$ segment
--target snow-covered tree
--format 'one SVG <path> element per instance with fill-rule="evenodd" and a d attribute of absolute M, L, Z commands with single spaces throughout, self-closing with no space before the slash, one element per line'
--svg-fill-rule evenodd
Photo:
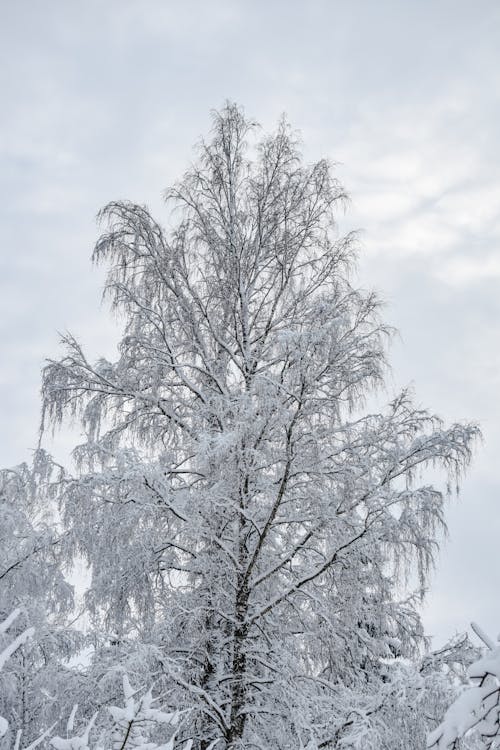
<path fill-rule="evenodd" d="M 91 734 L 97 718 L 96 712 L 79 735 L 74 735 L 75 716 L 79 705 L 74 705 L 66 723 L 66 738 L 51 736 L 55 724 L 37 736 L 28 745 L 23 743 L 23 750 L 32 750 L 46 743 L 57 750 L 174 750 L 176 736 L 181 717 L 179 712 L 167 713 L 157 707 L 157 699 L 153 698 L 152 688 L 142 695 L 132 688 L 127 675 L 123 675 L 124 706 L 107 706 L 110 717 L 107 728 L 102 730 L 97 744 L 92 743 Z M 24 630 L 5 646 L 0 643 L 0 673 L 19 649 L 23 647 L 35 634 L 35 629 L 31 627 Z M 0 638 L 10 630 L 20 614 L 20 610 L 16 609 L 0 624 Z M 163 735 L 170 735 L 169 739 L 160 745 L 149 741 L 151 732 L 160 727 Z M 22 729 L 17 729 L 14 740 L 8 746 L 14 750 L 21 750 Z M 0 714 L 0 739 L 7 735 L 9 728 L 9 721 Z M 193 742 L 188 741 L 182 750 L 190 750 Z"/>
<path fill-rule="evenodd" d="M 500 645 L 494 643 L 474 622 L 472 628 L 486 646 L 486 652 L 468 667 L 469 686 L 462 690 L 445 713 L 443 720 L 427 737 L 427 748 L 435 750 L 461 750 L 469 737 L 475 742 L 474 747 L 480 750 L 492 750 L 500 747 Z"/>
<path fill-rule="evenodd" d="M 140 696 L 132 687 L 126 673 L 122 679 L 124 698 L 124 706 L 107 706 L 110 719 L 107 729 L 101 730 L 99 739 L 93 742 L 91 736 L 98 714 L 94 714 L 83 729 L 82 734 L 74 735 L 75 716 L 79 707 L 76 703 L 67 721 L 67 738 L 53 737 L 50 741 L 51 746 L 59 750 L 172 750 L 180 745 L 175 741 L 181 717 L 180 712 L 168 713 L 157 707 L 157 699 L 153 699 L 152 688 Z M 150 735 L 155 729 L 161 733 L 165 741 L 160 744 L 150 741 Z M 183 750 L 190 750 L 192 742 L 183 743 Z"/>
<path fill-rule="evenodd" d="M 125 323 L 117 360 L 90 362 L 75 338 L 66 336 L 64 357 L 47 365 L 43 379 L 44 422 L 56 425 L 66 418 L 80 419 L 87 439 L 74 450 L 77 472 L 55 486 L 65 528 L 63 551 L 67 561 L 83 555 L 92 573 L 86 600 L 104 656 L 93 663 L 103 687 L 114 662 L 145 684 L 152 675 L 160 689 L 168 689 L 171 710 L 194 704 L 179 742 L 192 741 L 194 750 L 250 748 L 414 748 L 426 732 L 401 684 L 403 671 L 395 663 L 416 654 L 423 636 L 417 607 L 443 523 L 443 492 L 421 478 L 426 467 L 442 467 L 454 483 L 469 461 L 476 427 L 456 424 L 446 428 L 436 416 L 414 405 L 408 392 L 401 393 L 382 410 L 363 411 L 367 400 L 385 380 L 387 327 L 380 321 L 378 297 L 352 285 L 356 237 L 339 235 L 334 216 L 346 197 L 326 160 L 304 165 L 294 134 L 283 120 L 276 133 L 255 143 L 255 127 L 230 103 L 215 116 L 211 140 L 200 145 L 197 162 L 168 194 L 171 229 L 166 233 L 144 207 L 126 202 L 112 203 L 100 213 L 107 230 L 97 244 L 93 259 L 108 266 L 106 296 Z M 418 592 L 403 591 L 407 573 Z"/>
<path fill-rule="evenodd" d="M 58 703 L 67 686 L 66 678 L 72 675 L 62 666 L 82 640 L 72 628 L 64 626 L 65 616 L 72 608 L 72 589 L 65 580 L 58 561 L 57 549 L 61 542 L 52 514 L 43 506 L 40 490 L 43 483 L 51 479 L 39 470 L 48 463 L 43 459 L 40 464 L 29 468 L 25 465 L 0 472 L 0 619 L 10 623 L 9 637 L 21 638 L 23 632 L 32 632 L 32 637 L 19 642 L 0 675 L 0 712 L 8 721 L 10 729 L 0 741 L 0 748 L 11 750 L 16 736 L 20 732 L 24 748 L 37 738 L 43 729 L 49 726 L 62 708 Z M 17 614 L 13 620 L 10 616 L 13 611 Z"/>
<path fill-rule="evenodd" d="M 32 636 L 34 632 L 32 628 L 27 628 L 19 634 L 6 645 L 0 643 L 0 672 L 3 670 L 7 662 L 20 646 L 21 647 Z M 4 636 L 20 614 L 20 610 L 15 610 L 0 623 L 0 637 Z M 8 720 L 3 716 L 0 715 L 0 738 L 4 737 L 7 733 L 9 726 Z"/>

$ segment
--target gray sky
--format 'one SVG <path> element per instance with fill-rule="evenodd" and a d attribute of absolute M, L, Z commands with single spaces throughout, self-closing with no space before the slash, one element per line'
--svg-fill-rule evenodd
<path fill-rule="evenodd" d="M 2 21 L 0 28 L 0 219 L 3 239 L 0 248 L 0 464 L 6 466 L 26 460 L 35 444 L 39 407 L 39 371 L 45 356 L 58 356 L 57 331 L 72 330 L 93 355 L 112 354 L 117 330 L 100 303 L 101 273 L 92 268 L 88 259 L 97 234 L 94 215 L 108 200 L 124 198 L 146 203 L 162 221 L 161 191 L 181 174 L 192 156 L 191 145 L 210 128 L 210 110 L 233 98 L 269 130 L 283 111 L 303 135 L 307 160 L 327 156 L 338 163 L 338 172 L 353 200 L 340 226 L 364 228 L 360 272 L 363 285 L 377 288 L 387 302 L 386 318 L 402 332 L 392 349 L 393 386 L 413 384 L 419 401 L 448 420 L 478 420 L 486 437 L 457 501 L 449 507 L 450 542 L 445 543 L 424 614 L 426 626 L 440 641 L 475 619 L 494 636 L 500 628 L 499 565 L 500 516 L 497 467 L 500 444 L 500 142 L 500 4 L 495 0 L 397 0 L 303 0 L 191 1 L 164 0 L 0 1 Z M 64 451 L 63 438 L 55 448 Z"/>

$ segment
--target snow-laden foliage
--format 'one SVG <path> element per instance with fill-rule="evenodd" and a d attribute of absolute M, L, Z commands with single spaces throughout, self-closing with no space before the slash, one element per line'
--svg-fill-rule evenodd
<path fill-rule="evenodd" d="M 500 645 L 494 643 L 477 625 L 473 624 L 473 629 L 487 647 L 486 652 L 468 667 L 469 686 L 463 689 L 444 715 L 444 720 L 428 735 L 427 748 L 437 750 L 460 750 L 468 736 L 476 739 L 476 747 L 482 750 L 492 750 L 500 747 Z"/>
<path fill-rule="evenodd" d="M 24 750 L 33 750 L 47 743 L 57 750 L 172 750 L 180 745 L 175 741 L 181 718 L 180 712 L 166 713 L 156 706 L 158 699 L 153 698 L 152 688 L 139 697 L 125 673 L 122 680 L 125 703 L 123 707 L 108 706 L 107 710 L 110 715 L 109 726 L 101 730 L 99 740 L 95 743 L 90 739 L 98 714 L 93 715 L 79 735 L 73 734 L 78 704 L 74 705 L 66 724 L 66 738 L 55 736 L 51 737 L 55 724 L 40 734 L 28 745 L 23 746 Z M 27 628 L 0 650 L 0 672 L 17 651 L 35 635 L 35 628 Z M 14 610 L 0 625 L 0 637 L 7 633 L 20 614 L 20 610 Z M 150 733 L 161 726 L 161 732 L 164 736 L 169 735 L 169 740 L 160 744 L 150 741 Z M 14 742 L 9 745 L 14 750 L 21 750 L 22 730 L 18 728 Z M 0 715 L 0 738 L 7 734 L 9 727 L 7 719 Z M 191 750 L 193 742 L 189 741 L 183 745 L 183 750 Z"/>
<path fill-rule="evenodd" d="M 106 730 L 101 730 L 100 737 L 95 743 L 90 739 L 98 714 L 94 714 L 85 726 L 81 734 L 73 735 L 74 723 L 78 707 L 76 703 L 67 721 L 67 738 L 53 737 L 49 744 L 57 750 L 173 750 L 181 747 L 176 738 L 181 718 L 180 712 L 168 713 L 157 707 L 157 699 L 153 698 L 151 689 L 141 695 L 132 688 L 126 673 L 123 678 L 124 706 L 108 706 L 107 710 L 111 718 L 111 726 Z M 156 730 L 169 739 L 159 744 L 150 740 L 151 732 Z M 182 750 L 191 750 L 192 742 L 182 743 Z"/>
<path fill-rule="evenodd" d="M 34 628 L 30 627 L 22 631 L 12 639 L 10 633 L 14 624 L 21 614 L 20 609 L 14 609 L 0 624 L 0 673 L 2 671 L 15 654 L 27 644 L 33 636 L 35 632 Z M 15 733 L 15 740 L 12 736 L 12 731 L 8 720 L 4 716 L 0 715 L 0 741 L 8 740 L 9 744 L 4 746 L 14 750 L 21 750 L 22 729 L 18 729 Z M 33 750 L 41 745 L 49 733 L 48 731 L 42 733 L 33 741 L 28 744 L 23 746 L 22 750 Z M 8 635 L 9 639 L 7 645 L 3 644 L 4 639 Z M 19 720 L 19 717 L 14 717 Z"/>
<path fill-rule="evenodd" d="M 305 165 L 287 123 L 255 145 L 255 129 L 236 106 L 230 105 L 214 116 L 213 138 L 200 146 L 197 162 L 166 196 L 172 206 L 172 229 L 166 233 L 143 206 L 122 202 L 109 204 L 100 214 L 106 228 L 93 257 L 108 267 L 106 296 L 125 323 L 117 360 L 90 362 L 75 338 L 66 335 L 64 357 L 47 365 L 43 379 L 44 423 L 56 425 L 66 418 L 81 420 L 87 438 L 74 452 L 78 472 L 53 484 L 65 531 L 60 549 L 68 565 L 79 555 L 87 561 L 92 575 L 86 601 L 99 644 L 92 669 L 99 671 L 102 652 L 118 665 L 134 663 L 136 672 L 153 675 L 159 690 L 168 690 L 171 711 L 194 705 L 178 742 L 192 741 L 194 749 L 274 748 L 413 748 L 425 737 L 426 719 L 414 709 L 414 686 L 405 691 L 403 660 L 414 657 L 424 640 L 417 607 L 443 524 L 443 492 L 420 477 L 427 467 L 442 468 L 454 484 L 469 461 L 476 427 L 456 424 L 446 428 L 436 416 L 416 406 L 405 391 L 380 411 L 364 412 L 364 403 L 384 381 L 387 329 L 380 319 L 378 298 L 351 285 L 355 236 L 340 237 L 333 217 L 346 198 L 326 161 Z M 408 579 L 417 590 L 404 592 Z"/>
<path fill-rule="evenodd" d="M 54 467 L 41 450 L 33 467 L 21 465 L 12 469 L 0 471 L 0 510 L 2 522 L 0 526 L 0 611 L 5 617 L 15 606 L 24 608 L 32 625 L 40 626 L 41 622 L 47 615 L 59 613 L 72 604 L 72 589 L 66 582 L 58 564 L 57 549 L 61 542 L 53 514 L 48 506 L 44 505 L 40 492 L 43 485 L 54 480 Z M 49 467 L 50 475 L 46 472 L 44 467 Z"/>
<path fill-rule="evenodd" d="M 0 647 L 0 672 L 2 671 L 7 661 L 15 652 L 22 645 L 33 635 L 33 629 L 27 629 L 18 635 L 7 645 Z M 2 622 L 0 622 L 0 637 L 5 634 L 19 615 L 20 610 L 15 610 Z M 2 737 L 7 733 L 8 727 L 8 721 L 5 717 L 0 715 L 0 737 Z"/>
<path fill-rule="evenodd" d="M 0 472 L 0 620 L 8 618 L 14 610 L 16 614 L 8 634 L 16 639 L 29 629 L 35 628 L 32 637 L 19 643 L 0 675 L 0 712 L 9 722 L 10 729 L 0 741 L 0 749 L 11 750 L 16 736 L 20 731 L 24 748 L 40 735 L 40 728 L 49 726 L 64 706 L 56 705 L 68 686 L 67 679 L 72 677 L 63 665 L 82 640 L 72 628 L 65 626 L 65 615 L 72 607 L 72 592 L 65 580 L 57 560 L 57 549 L 62 540 L 56 529 L 53 516 L 43 506 L 39 491 L 43 482 L 52 481 L 42 470 L 45 461 L 30 468 L 24 465 Z M 0 634 L 0 649 L 3 638 Z"/>

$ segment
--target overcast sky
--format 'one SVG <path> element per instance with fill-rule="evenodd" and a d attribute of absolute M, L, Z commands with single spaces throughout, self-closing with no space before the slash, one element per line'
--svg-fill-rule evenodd
<path fill-rule="evenodd" d="M 338 163 L 337 170 L 353 201 L 340 226 L 363 228 L 359 276 L 363 285 L 377 288 L 387 303 L 386 317 L 402 334 L 392 347 L 393 387 L 412 384 L 419 402 L 449 420 L 478 420 L 485 435 L 459 500 L 449 507 L 450 540 L 444 545 L 424 613 L 426 628 L 440 641 L 476 620 L 494 636 L 500 628 L 500 500 L 498 476 L 500 441 L 500 3 L 496 0 L 397 0 L 323 0 L 172 1 L 168 0 L 43 0 L 0 0 L 2 19 L 0 26 L 0 216 L 2 242 L 0 252 L 0 464 L 8 466 L 30 458 L 39 415 L 39 372 L 45 357 L 58 355 L 58 331 L 71 330 L 93 355 L 112 354 L 118 331 L 100 303 L 101 276 L 88 261 L 97 233 L 94 214 L 109 200 L 124 198 L 147 204 L 162 221 L 162 191 L 183 172 L 192 156 L 192 144 L 210 127 L 210 112 L 230 97 L 269 130 L 283 111 L 303 136 L 307 160 L 326 156 Z M 63 439 L 55 449 L 65 451 Z"/>

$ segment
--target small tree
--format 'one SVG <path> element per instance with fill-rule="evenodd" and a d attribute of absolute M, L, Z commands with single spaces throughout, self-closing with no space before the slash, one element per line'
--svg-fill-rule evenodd
<path fill-rule="evenodd" d="M 252 149 L 247 145 L 255 130 L 238 107 L 230 104 L 215 115 L 212 141 L 200 145 L 198 161 L 167 195 L 178 219 L 168 236 L 144 207 L 125 202 L 109 204 L 100 214 L 108 229 L 96 245 L 94 260 L 108 264 L 106 295 L 126 323 L 117 361 L 90 363 L 74 337 L 66 336 L 64 358 L 48 363 L 43 380 L 44 419 L 57 425 L 67 416 L 81 419 L 87 439 L 74 452 L 79 473 L 56 486 L 67 532 L 65 556 L 84 555 L 93 574 L 86 600 L 97 630 L 110 634 L 115 657 L 134 661 L 135 668 L 178 686 L 171 698 L 173 707 L 195 702 L 186 736 L 201 750 L 218 739 L 217 748 L 241 748 L 416 747 L 415 719 L 393 730 L 382 707 L 390 694 L 395 716 L 413 709 L 390 684 L 389 661 L 414 654 L 423 639 L 415 595 L 401 596 L 401 574 L 416 569 L 422 591 L 443 521 L 443 493 L 419 480 L 420 468 L 442 466 L 455 481 L 469 460 L 476 427 L 456 424 L 445 429 L 438 418 L 414 406 L 406 391 L 379 413 L 362 413 L 365 400 L 383 381 L 388 330 L 380 320 L 377 296 L 354 288 L 350 280 L 356 237 L 339 237 L 333 215 L 346 199 L 326 160 L 305 166 L 286 122 Z"/>

